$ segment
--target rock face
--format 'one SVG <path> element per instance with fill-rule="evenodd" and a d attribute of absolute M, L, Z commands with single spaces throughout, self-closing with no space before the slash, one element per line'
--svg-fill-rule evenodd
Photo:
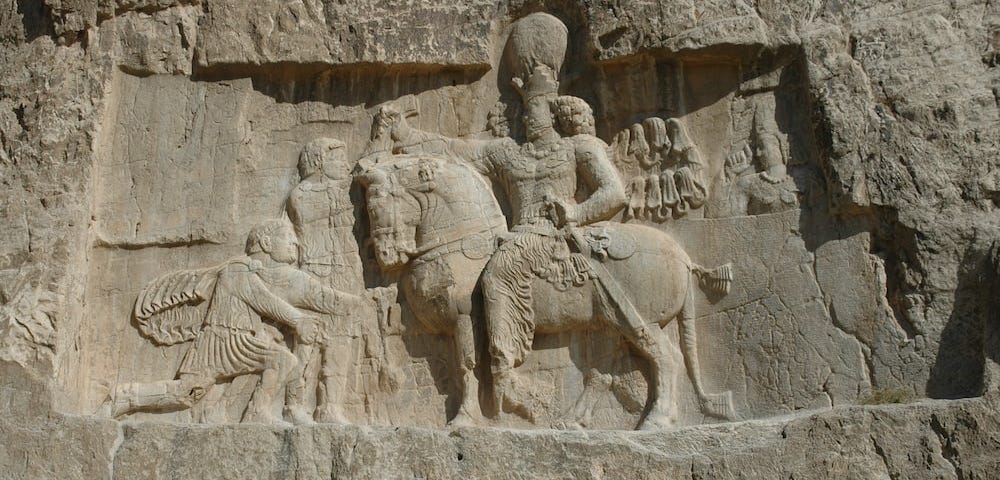
<path fill-rule="evenodd" d="M 609 479 L 804 478 L 815 479 L 954 478 L 993 479 L 1000 465 L 996 454 L 1000 424 L 996 400 L 926 401 L 918 404 L 844 408 L 825 412 L 735 423 L 695 426 L 658 432 L 521 430 L 460 428 L 449 431 L 407 427 L 371 427 L 322 424 L 287 428 L 251 424 L 196 426 L 171 424 L 118 422 L 98 419 L 63 418 L 30 427 L 0 424 L 6 442 L 0 456 L 6 466 L 5 478 L 110 478 L 133 479 L 160 478 L 472 478 Z"/>
<path fill-rule="evenodd" d="M 0 377 L 0 462 L 14 477 L 239 478 L 267 471 L 271 477 L 834 478 L 992 478 L 1000 468 L 997 393 L 1000 389 L 1000 53 L 1000 4 L 986 0 L 865 2 L 679 1 L 334 2 L 0 0 Z M 856 407 L 886 401 L 915 401 L 911 406 Z"/>

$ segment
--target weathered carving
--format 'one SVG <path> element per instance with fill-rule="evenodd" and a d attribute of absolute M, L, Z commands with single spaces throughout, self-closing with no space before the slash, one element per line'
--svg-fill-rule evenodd
<path fill-rule="evenodd" d="M 299 345 L 315 342 L 318 324 L 332 320 L 321 318 L 319 314 L 336 315 L 341 318 L 362 302 L 357 296 L 333 290 L 293 266 L 298 257 L 296 237 L 290 225 L 285 220 L 272 220 L 259 225 L 250 231 L 246 244 L 246 255 L 207 269 L 176 272 L 159 277 L 144 288 L 135 304 L 134 316 L 141 332 L 154 342 L 166 345 L 192 341 L 174 380 L 149 383 L 117 384 L 109 400 L 110 415 L 116 417 L 138 410 L 167 410 L 189 408 L 218 383 L 243 375 L 259 373 L 261 378 L 244 418 L 247 422 L 282 422 L 270 413 L 275 397 L 283 387 L 301 376 L 299 361 L 283 343 L 282 334 L 272 325 L 262 320 L 292 328 Z"/>
<path fill-rule="evenodd" d="M 301 180 L 288 197 L 287 211 L 299 240 L 298 266 L 328 288 L 359 295 L 364 293 L 364 279 L 358 246 L 354 236 L 355 210 L 350 198 L 351 172 L 353 165 L 346 157 L 346 145 L 337 139 L 320 138 L 307 143 L 301 152 L 298 166 Z M 362 312 L 341 312 L 332 314 L 332 321 L 324 323 L 316 342 L 295 342 L 295 353 L 303 367 L 320 360 L 319 381 L 307 375 L 316 369 L 302 368 L 304 376 L 290 383 L 286 391 L 286 416 L 297 423 L 310 423 L 314 417 L 305 411 L 306 387 L 318 383 L 316 419 L 325 422 L 347 423 L 340 409 L 342 392 L 348 379 L 346 368 L 350 352 L 350 345 L 343 341 L 353 327 L 350 315 L 360 316 Z"/>
<path fill-rule="evenodd" d="M 324 97 L 324 102 L 285 102 L 280 78 L 259 90 L 247 81 L 240 91 L 250 112 L 278 112 L 282 123 L 238 150 L 239 161 L 220 175 L 233 192 L 263 200 L 234 206 L 222 235 L 189 258 L 166 260 L 131 244 L 103 242 L 104 249 L 128 245 L 142 263 L 139 279 L 154 277 L 169 265 L 204 265 L 239 246 L 228 240 L 242 234 L 244 221 L 286 216 L 297 247 L 274 257 L 264 248 L 216 267 L 167 274 L 153 281 L 139 296 L 135 319 L 142 335 L 163 346 L 190 343 L 191 348 L 156 348 L 171 363 L 129 370 L 122 379 L 174 379 L 114 386 L 108 407 L 114 415 L 194 409 L 163 417 L 180 421 L 273 421 L 435 425 L 439 423 L 614 428 L 632 425 L 649 428 L 736 417 L 736 412 L 802 408 L 837 397 L 839 364 L 812 376 L 794 370 L 796 400 L 786 405 L 771 377 L 752 387 L 731 380 L 747 370 L 743 355 L 732 355 L 745 324 L 791 323 L 822 309 L 810 282 L 798 282 L 809 260 L 795 239 L 785 239 L 791 215 L 720 219 L 778 212 L 797 206 L 795 184 L 790 175 L 790 136 L 780 130 L 773 91 L 713 89 L 689 104 L 683 60 L 657 60 L 665 95 L 650 99 L 627 81 L 619 91 L 585 89 L 571 79 L 582 70 L 574 64 L 561 79 L 569 29 L 552 15 L 533 14 L 513 23 L 498 73 L 511 76 L 464 86 L 453 81 L 382 91 L 378 106 L 353 101 L 360 91 Z M 237 273 L 257 279 L 290 309 L 280 315 L 257 308 L 259 298 L 219 287 Z M 350 309 L 307 303 L 303 288 L 342 295 Z M 803 284 L 788 303 L 766 283 L 777 280 Z M 250 320 L 235 326 L 213 320 L 240 304 Z M 107 280 L 115 305 L 130 301 L 137 293 Z M 124 337 L 125 351 L 152 352 L 145 340 Z M 746 83 L 741 69 L 726 63 L 733 89 Z M 714 236 L 717 231 L 748 240 L 740 250 Z M 698 330 L 722 346 L 699 353 Z M 815 349 L 833 363 L 859 355 Z M 125 371 L 124 360 L 108 360 L 102 373 Z M 608 64 L 594 67 L 614 76 L 632 67 Z M 86 380 L 103 396 L 108 376 Z M 771 261 L 742 257 L 757 248 Z M 729 297 L 737 271 L 741 282 Z M 748 338 L 754 349 L 767 341 Z M 275 96 L 253 97 L 265 89 Z"/>
<path fill-rule="evenodd" d="M 690 211 L 702 207 L 708 194 L 703 172 L 704 162 L 697 148 L 679 120 L 651 117 L 617 133 L 611 147 L 616 163 L 622 171 L 631 172 L 632 176 L 628 184 L 628 204 L 625 210 L 625 218 L 660 222 L 684 216 Z"/>
<path fill-rule="evenodd" d="M 298 165 L 301 181 L 291 192 L 287 205 L 287 212 L 299 240 L 299 264 L 301 269 L 324 281 L 328 286 L 347 292 L 360 294 L 364 288 L 362 266 L 357 243 L 354 237 L 355 211 L 349 192 L 353 178 L 351 174 L 353 163 L 348 160 L 344 143 L 339 140 L 328 138 L 320 138 L 310 142 L 303 148 Z"/>
<path fill-rule="evenodd" d="M 776 121 L 776 107 L 773 93 L 760 93 L 752 97 L 750 104 L 753 109 L 750 138 L 735 148 L 725 159 L 723 180 L 715 207 L 717 216 L 757 215 L 789 210 L 798 206 L 797 188 L 792 177 L 787 174 L 789 149 L 787 135 L 781 132 Z"/>
<path fill-rule="evenodd" d="M 418 155 L 402 155 L 374 165 L 365 172 L 373 234 L 383 268 L 408 268 L 404 288 L 408 301 L 421 321 L 438 331 L 455 331 L 464 381 L 463 416 L 476 417 L 474 358 L 471 353 L 473 323 L 471 299 L 480 270 L 485 269 L 483 280 L 494 372 L 494 388 L 501 391 L 500 405 L 531 418 L 533 405 L 519 397 L 532 393 L 518 388 L 523 383 L 513 377 L 514 354 L 523 358 L 531 344 L 516 335 L 531 337 L 537 332 L 553 332 L 605 321 L 624 335 L 651 362 L 656 393 L 644 427 L 668 426 L 675 413 L 670 408 L 676 370 L 671 360 L 672 346 L 657 328 L 679 316 L 683 330 L 686 365 L 706 413 L 726 417 L 734 414 L 728 396 L 706 394 L 700 380 L 694 327 L 686 324 L 694 320 L 692 289 L 700 277 L 713 288 L 725 292 L 732 278 L 728 268 L 710 272 L 694 264 L 668 236 L 647 226 L 606 223 L 553 232 L 552 236 L 509 236 L 503 232 L 499 209 L 480 178 L 470 169 L 451 160 Z M 505 238 L 499 248 L 512 244 L 535 262 L 524 275 L 520 270 L 497 279 L 487 276 L 498 258 L 510 262 L 510 257 L 489 256 L 492 242 L 498 235 Z M 530 309 L 526 326 L 494 323 L 490 301 L 511 309 L 524 304 Z M 608 261 L 590 260 L 589 239 L 593 239 Z M 498 288 L 512 288 L 520 304 L 498 297 Z M 530 251 L 532 240 L 556 245 L 540 254 Z M 440 182 L 428 183 L 420 173 L 430 167 Z M 484 223 L 468 223 L 475 218 L 495 219 Z M 526 290 L 542 293 L 524 300 Z M 626 292 L 643 292 L 640 299 Z"/>
<path fill-rule="evenodd" d="M 392 163 L 371 166 L 359 177 L 366 186 L 371 229 L 379 263 L 386 270 L 405 268 L 402 286 L 409 304 L 419 319 L 430 331 L 452 334 L 457 357 L 461 405 L 451 424 L 471 423 L 481 415 L 478 403 L 478 381 L 475 375 L 476 355 L 475 329 L 472 316 L 474 304 L 473 295 L 480 273 L 489 259 L 498 234 L 506 230 L 505 219 L 486 182 L 468 167 L 435 156 L 394 156 Z"/>
<path fill-rule="evenodd" d="M 607 321 L 651 362 L 652 403 L 643 427 L 671 425 L 675 414 L 670 405 L 674 384 L 670 345 L 657 327 L 679 316 L 684 334 L 685 360 L 704 412 L 725 418 L 734 414 L 728 394 L 707 395 L 700 381 L 693 320 L 694 276 L 704 277 L 719 291 L 727 292 L 732 275 L 727 267 L 714 272 L 695 265 L 673 240 L 655 229 L 633 225 L 597 224 L 623 209 L 626 200 L 619 177 L 607 155 L 608 145 L 593 135 L 593 119 L 583 100 L 558 96 L 556 75 L 564 55 L 565 40 L 532 29 L 565 32 L 565 27 L 550 15 L 534 14 L 515 25 L 509 41 L 507 58 L 521 99 L 526 142 L 519 145 L 509 138 L 482 141 L 455 139 L 412 129 L 394 105 L 381 108 L 375 133 L 390 135 L 397 158 L 381 156 L 365 171 L 372 231 L 382 268 L 411 267 L 405 290 L 416 313 L 426 323 L 447 316 L 447 325 L 472 323 L 471 307 L 464 307 L 472 292 L 480 267 L 493 379 L 494 399 L 498 407 L 532 419 L 538 409 L 531 390 L 513 372 L 530 350 L 535 332 L 557 331 Z M 498 233 L 496 200 L 456 189 L 487 191 L 469 170 L 453 165 L 460 161 L 501 184 L 512 207 L 511 232 Z M 498 235 L 499 245 L 488 262 L 482 260 L 457 266 L 444 259 L 466 235 L 481 235 L 484 246 Z M 463 361 L 463 404 L 459 416 L 475 416 L 473 358 Z M 690 165 L 700 163 L 679 123 L 673 122 L 669 128 L 686 163 L 677 172 L 692 172 Z M 697 188 L 689 174 L 670 171 L 669 180 L 680 179 L 689 205 Z M 469 204 L 490 211 L 443 216 L 439 206 Z M 468 226 L 462 223 L 477 214 L 489 221 Z M 470 344 L 458 341 L 460 356 Z M 450 181 L 436 180 L 446 170 Z M 576 201 L 579 190 L 586 191 L 584 200 Z"/>

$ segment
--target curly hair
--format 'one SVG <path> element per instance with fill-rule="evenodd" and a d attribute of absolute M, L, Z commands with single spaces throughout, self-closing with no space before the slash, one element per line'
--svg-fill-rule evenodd
<path fill-rule="evenodd" d="M 596 132 L 593 111 L 587 102 L 581 98 L 567 95 L 563 95 L 552 99 L 550 105 L 552 112 L 556 119 L 557 125 L 560 133 L 566 136 L 570 136 L 582 134 L 594 135 Z"/>
<path fill-rule="evenodd" d="M 267 220 L 256 225 L 251 229 L 248 235 L 245 248 L 245 253 L 250 254 L 263 251 L 262 242 L 266 239 L 270 239 L 281 232 L 284 229 L 291 229 L 290 223 L 284 218 Z"/>

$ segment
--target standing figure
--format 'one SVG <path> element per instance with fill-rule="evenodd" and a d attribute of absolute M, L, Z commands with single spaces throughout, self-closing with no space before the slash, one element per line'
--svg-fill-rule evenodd
<path fill-rule="evenodd" d="M 283 421 L 270 413 L 280 389 L 299 376 L 300 364 L 273 328 L 266 325 L 263 319 L 293 328 L 297 343 L 306 344 L 314 340 L 319 313 L 342 315 L 359 303 L 358 297 L 328 288 L 293 266 L 297 257 L 297 239 L 286 220 L 271 220 L 254 227 L 249 234 L 246 244 L 246 255 L 208 269 L 175 272 L 159 277 L 144 288 L 136 301 L 134 316 L 141 332 L 157 344 L 168 345 L 194 340 L 180 366 L 176 380 L 148 383 L 118 384 L 110 398 L 111 416 L 116 417 L 138 410 L 173 410 L 189 408 L 215 384 L 242 375 L 259 373 L 262 377 L 244 417 L 246 422 L 279 423 Z"/>
<path fill-rule="evenodd" d="M 301 152 L 298 165 L 301 181 L 292 191 L 287 201 L 287 211 L 299 240 L 299 267 L 327 287 L 357 295 L 364 294 L 364 278 L 358 245 L 354 235 L 355 209 L 350 197 L 352 163 L 347 160 L 345 143 L 331 138 L 318 138 L 308 143 Z M 311 423 L 314 417 L 305 410 L 305 390 L 311 383 L 309 366 L 321 359 L 316 419 L 323 422 L 346 423 L 340 408 L 342 394 L 347 385 L 347 369 L 353 347 L 350 341 L 333 341 L 333 336 L 348 337 L 355 328 L 345 312 L 334 318 L 329 329 L 321 332 L 316 343 L 302 343 L 295 346 L 295 354 L 303 365 L 303 377 L 292 382 L 287 392 L 286 415 L 297 423 Z"/>
<path fill-rule="evenodd" d="M 722 190 L 712 206 L 710 215 L 716 217 L 744 215 L 756 215 L 786 211 L 799 207 L 798 190 L 794 179 L 787 170 L 789 158 L 787 135 L 780 130 L 776 118 L 776 107 L 773 92 L 754 96 L 753 123 L 747 140 L 742 146 L 738 144 L 726 158 Z"/>

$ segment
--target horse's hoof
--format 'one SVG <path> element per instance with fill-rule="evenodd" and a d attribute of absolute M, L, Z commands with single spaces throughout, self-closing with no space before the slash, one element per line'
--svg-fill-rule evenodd
<path fill-rule="evenodd" d="M 318 409 L 315 414 L 315 420 L 320 423 L 326 423 L 346 425 L 350 423 L 344 416 L 340 410 L 340 409 L 329 404 Z"/>
<path fill-rule="evenodd" d="M 472 417 L 472 416 L 463 412 L 459 412 L 458 414 L 447 423 L 447 427 L 451 428 L 472 427 L 477 425 L 477 423 Z"/>
<path fill-rule="evenodd" d="M 733 421 L 739 420 L 736 412 L 733 403 L 731 391 L 727 391 L 717 394 L 706 394 L 702 400 L 702 409 L 705 414 L 724 420 Z"/>
<path fill-rule="evenodd" d="M 514 414 L 534 424 L 536 419 L 535 416 L 536 412 L 541 410 L 537 407 L 533 408 L 526 403 L 505 395 L 503 398 L 501 405 L 501 410 L 504 412 Z"/>
<path fill-rule="evenodd" d="M 289 428 L 295 426 L 290 422 L 286 421 L 269 414 L 262 414 L 251 414 L 245 417 L 242 423 L 273 425 L 280 428 Z"/>
<path fill-rule="evenodd" d="M 284 413 L 285 417 L 295 425 L 308 425 L 316 423 L 312 416 L 304 407 L 300 406 L 289 407 L 285 406 Z"/>
<path fill-rule="evenodd" d="M 675 424 L 674 420 L 665 415 L 653 415 L 647 416 L 639 426 L 638 430 L 649 431 L 665 430 L 674 428 Z"/>
<path fill-rule="evenodd" d="M 501 411 L 517 415 L 532 423 L 536 422 L 536 417 L 549 409 L 552 395 L 551 387 L 547 388 L 542 385 L 523 378 L 513 373 L 509 373 L 494 383 L 495 400 Z"/>
<path fill-rule="evenodd" d="M 565 420 L 555 421 L 551 426 L 552 429 L 561 430 L 584 430 L 586 426 L 577 421 Z"/>

